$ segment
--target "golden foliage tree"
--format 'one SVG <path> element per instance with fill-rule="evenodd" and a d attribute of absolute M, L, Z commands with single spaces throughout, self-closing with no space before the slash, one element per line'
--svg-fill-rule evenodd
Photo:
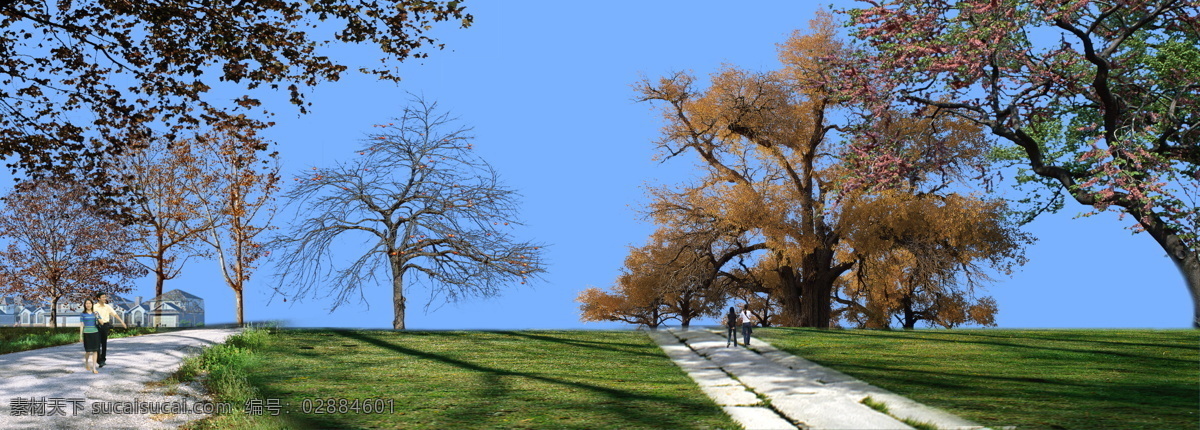
<path fill-rule="evenodd" d="M 670 315 L 666 310 L 654 280 L 628 273 L 624 273 L 619 276 L 611 292 L 604 291 L 598 288 L 588 288 L 581 292 L 575 301 L 580 302 L 581 322 L 619 321 L 655 329 L 669 319 Z"/>
<path fill-rule="evenodd" d="M 870 208 L 869 202 L 881 198 L 873 194 L 892 189 L 913 196 L 938 193 L 975 166 L 985 146 L 978 129 L 968 122 L 945 117 L 915 119 L 901 111 L 889 112 L 875 123 L 873 132 L 856 134 L 868 144 L 848 145 L 836 139 L 839 128 L 828 118 L 840 109 L 848 108 L 851 101 L 835 94 L 829 78 L 840 70 L 837 60 L 850 52 L 836 37 L 836 28 L 829 14 L 822 12 L 812 21 L 810 34 L 796 33 L 780 46 L 781 70 L 760 73 L 725 67 L 711 77 L 708 89 L 699 89 L 693 76 L 680 72 L 653 82 L 644 79 L 637 87 L 641 99 L 660 106 L 665 125 L 657 146 L 667 159 L 690 153 L 698 156 L 705 174 L 698 182 L 676 191 L 657 189 L 649 209 L 656 222 L 665 225 L 702 225 L 732 234 L 736 243 L 712 261 L 718 274 L 734 275 L 725 268 L 738 257 L 764 250 L 755 267 L 757 279 L 770 281 L 755 287 L 774 296 L 780 307 L 778 321 L 784 325 L 827 328 L 836 317 L 832 304 L 841 277 L 855 268 L 862 256 L 884 258 L 890 243 L 861 240 L 870 234 L 858 234 L 867 215 L 847 216 L 847 208 Z M 909 187 L 903 182 L 862 183 L 862 170 L 874 168 L 879 157 L 895 161 L 888 166 L 904 165 Z M 940 153 L 927 155 L 920 150 L 936 140 Z M 930 155 L 950 160 L 942 163 L 924 162 Z M 872 152 L 853 151 L 871 147 Z M 763 311 L 771 308 L 764 300 Z"/>
<path fill-rule="evenodd" d="M 757 238 L 781 262 L 777 270 L 782 279 L 780 295 L 785 324 L 828 328 L 830 321 L 830 298 L 835 280 L 854 264 L 836 259 L 836 251 L 842 239 L 830 206 L 834 197 L 826 171 L 832 163 L 826 137 L 833 129 L 825 117 L 839 102 L 824 87 L 808 85 L 810 75 L 832 73 L 832 68 L 822 60 L 843 50 L 830 15 L 824 13 L 812 22 L 812 34 L 794 36 L 780 48 L 784 69 L 769 73 L 757 73 L 726 67 L 712 77 L 710 87 L 701 93 L 690 74 L 678 73 L 654 83 L 647 80 L 638 85 L 642 101 L 659 101 L 666 124 L 658 146 L 669 158 L 689 152 L 699 155 L 707 174 L 700 184 L 682 193 L 691 205 L 655 204 L 654 212 L 699 222 L 714 219 L 732 229 L 744 231 Z"/>
<path fill-rule="evenodd" d="M 582 303 L 583 321 L 622 321 L 654 327 L 669 319 L 677 319 L 686 329 L 694 318 L 718 315 L 727 295 L 717 282 L 717 268 L 713 264 L 717 238 L 701 233 L 659 228 L 642 247 L 632 247 L 611 294 L 594 288 L 583 291 L 577 300 Z"/>
<path fill-rule="evenodd" d="M 1024 264 L 1023 245 L 1033 241 L 1028 234 L 1020 232 L 1007 218 L 1007 208 L 1003 201 L 953 193 L 942 195 L 891 190 L 849 202 L 843 213 L 847 224 L 857 226 L 847 234 L 855 246 L 853 251 L 857 264 L 852 275 L 842 279 L 840 291 L 847 297 L 834 299 L 847 306 L 846 319 L 866 328 L 886 328 L 893 317 L 905 328 L 911 329 L 920 320 L 946 327 L 972 322 L 983 325 L 994 325 L 995 301 L 989 297 L 976 297 L 977 289 L 990 280 L 987 269 L 996 269 L 1008 275 L 1016 264 Z"/>

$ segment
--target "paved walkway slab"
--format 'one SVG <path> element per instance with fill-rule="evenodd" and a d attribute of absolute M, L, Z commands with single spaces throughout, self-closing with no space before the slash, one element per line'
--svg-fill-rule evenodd
<path fill-rule="evenodd" d="M 758 339 L 752 339 L 750 347 L 727 347 L 725 338 L 720 334 L 704 329 L 683 330 L 669 329 L 650 334 L 676 363 L 688 373 L 706 393 L 732 417 L 748 429 L 806 428 L 823 429 L 911 429 L 900 419 L 909 419 L 932 424 L 941 429 L 982 429 L 982 426 L 870 385 L 844 374 L 781 351 Z M 868 396 L 887 405 L 890 415 L 875 410 L 860 403 Z M 743 405 L 737 403 L 749 401 L 752 395 L 758 402 Z"/>
<path fill-rule="evenodd" d="M 82 345 L 78 343 L 0 355 L 0 429 L 19 428 L 117 429 L 136 428 L 176 428 L 187 421 L 208 416 L 204 409 L 212 405 L 194 386 L 183 386 L 169 396 L 163 389 L 149 389 L 146 384 L 164 379 L 178 368 L 184 357 L 195 353 L 203 347 L 222 342 L 241 329 L 190 329 L 179 331 L 129 337 L 109 340 L 107 365 L 94 374 L 84 369 Z"/>

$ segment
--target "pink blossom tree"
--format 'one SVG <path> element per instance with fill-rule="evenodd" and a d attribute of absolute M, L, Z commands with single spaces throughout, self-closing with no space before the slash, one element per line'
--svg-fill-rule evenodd
<path fill-rule="evenodd" d="M 1027 221 L 1040 213 L 1061 210 L 1067 197 L 1092 208 L 1088 215 L 1110 210 L 1133 219 L 1133 230 L 1148 232 L 1182 272 L 1195 305 L 1194 326 L 1200 328 L 1200 210 L 1196 200 L 1200 180 L 1200 0 L 1023 0 L 902 0 L 882 1 L 866 0 L 870 7 L 845 11 L 862 45 L 834 79 L 842 96 L 867 103 L 855 132 L 857 151 L 876 155 L 863 158 L 860 184 L 875 184 L 906 173 L 913 161 L 890 153 L 887 142 L 873 137 L 871 124 L 896 105 L 911 104 L 923 115 L 952 115 L 974 122 L 998 137 L 992 158 L 1017 169 L 1018 188 L 1028 193 Z M 947 162 L 936 158 L 937 148 L 932 148 L 924 161 Z"/>

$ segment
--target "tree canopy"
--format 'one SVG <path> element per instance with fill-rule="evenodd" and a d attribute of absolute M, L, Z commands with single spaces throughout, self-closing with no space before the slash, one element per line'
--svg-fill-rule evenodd
<path fill-rule="evenodd" d="M 330 47 L 340 43 L 368 43 L 379 47 L 383 64 L 359 69 L 384 79 L 398 80 L 397 61 L 429 55 L 423 49 L 443 46 L 428 34 L 437 22 L 455 20 L 464 28 L 474 20 L 457 1 L 396 0 L 352 3 L 340 0 L 199 2 L 79 1 L 63 2 L 0 0 L 0 157 L 10 158 L 9 167 L 37 175 L 48 171 L 81 173 L 101 183 L 107 179 L 100 160 L 158 132 L 173 140 L 179 132 L 215 122 L 236 121 L 235 127 L 246 129 L 264 127 L 266 123 L 241 114 L 267 112 L 252 91 L 259 87 L 287 90 L 288 99 L 305 113 L 304 90 L 321 82 L 337 81 L 349 67 L 330 58 Z M 245 91 L 231 106 L 223 106 L 205 95 L 218 84 Z"/>
<path fill-rule="evenodd" d="M 976 124 L 1001 139 L 992 156 L 1019 167 L 1016 175 L 1027 196 L 1027 220 L 1040 213 L 1061 209 L 1066 197 L 1093 208 L 1092 214 L 1110 210 L 1132 218 L 1132 229 L 1149 233 L 1182 272 L 1195 305 L 1194 324 L 1200 328 L 1200 207 L 1196 199 L 1200 188 L 1200 0 L 1113 1 L 1073 0 L 1069 1 L 899 0 L 848 11 L 855 35 L 864 41 L 860 51 L 846 57 L 842 71 L 825 81 L 847 99 L 862 100 L 864 119 L 898 104 L 916 105 L 925 115 L 953 115 Z M 878 172 L 901 172 L 904 168 L 884 169 Z M 940 147 L 935 143 L 928 147 L 935 154 Z"/>
<path fill-rule="evenodd" d="M 1017 257 L 1020 239 L 1004 242 L 1013 245 L 969 250 L 978 244 L 956 236 L 973 221 L 998 223 L 998 234 L 1016 233 L 1004 225 L 1003 211 L 988 210 L 1000 216 L 957 216 L 990 206 L 974 204 L 978 196 L 957 196 L 947 189 L 951 183 L 971 175 L 985 152 L 979 128 L 968 121 L 945 115 L 915 120 L 911 112 L 896 108 L 881 110 L 864 135 L 843 134 L 844 127 L 831 118 L 860 106 L 858 102 L 840 95 L 834 77 L 843 69 L 842 58 L 853 53 L 838 37 L 831 15 L 822 11 L 812 22 L 809 34 L 798 32 L 778 47 L 783 68 L 768 72 L 753 72 L 729 66 L 712 75 L 706 89 L 691 74 L 681 73 L 637 85 L 641 100 L 657 103 L 666 125 L 657 146 L 666 158 L 691 154 L 700 159 L 704 175 L 696 182 L 675 189 L 657 188 L 649 210 L 657 224 L 731 236 L 725 247 L 712 247 L 709 276 L 728 279 L 708 285 L 736 285 L 773 295 L 781 308 L 778 317 L 781 324 L 828 328 L 838 317 L 832 304 L 838 289 L 850 286 L 841 279 L 848 273 L 864 274 L 868 258 L 891 259 L 910 274 L 915 261 L 886 253 L 904 239 L 916 250 L 916 237 L 875 240 L 894 234 L 885 230 L 869 231 L 872 215 L 887 216 L 889 207 L 869 202 L 907 202 L 914 209 L 938 207 L 931 202 L 956 201 L 954 217 L 944 220 L 945 229 L 925 229 L 920 240 L 948 253 L 945 277 L 977 259 Z M 871 175 L 870 170 L 882 158 L 904 163 L 903 176 Z M 948 162 L 924 162 L 931 141 L 943 148 L 935 154 Z M 733 267 L 752 255 L 756 262 L 753 268 Z M 870 300 L 870 295 L 850 294 L 853 300 Z M 920 229 L 921 220 L 909 219 L 911 229 Z M 938 291 L 960 295 L 969 291 L 944 289 Z M 898 200 L 886 200 L 895 193 L 907 196 Z M 888 287 L 873 283 L 870 290 Z"/>
<path fill-rule="evenodd" d="M 147 273 L 146 269 L 135 262 L 126 249 L 135 236 L 132 230 L 87 204 L 85 190 L 77 184 L 58 180 L 45 179 L 23 182 L 4 198 L 0 221 L 0 236 L 8 240 L 8 245 L 0 254 L 0 291 L 51 303 L 51 326 L 57 326 L 56 313 L 61 300 L 81 301 L 85 298 L 93 298 L 97 292 L 115 293 L 129 290 L 128 282 Z"/>
<path fill-rule="evenodd" d="M 432 290 L 431 303 L 436 296 L 452 302 L 474 296 L 492 296 L 513 283 L 524 284 L 544 272 L 542 244 L 517 240 L 512 231 L 519 223 L 517 193 L 501 183 L 498 173 L 474 151 L 470 129 L 456 125 L 456 119 L 438 109 L 436 104 L 416 98 L 393 123 L 377 125 L 381 130 L 370 135 L 354 160 L 331 167 L 311 167 L 311 171 L 296 177 L 284 195 L 297 210 L 297 221 L 284 233 L 276 236 L 271 245 L 283 251 L 273 256 L 280 266 L 278 292 L 294 299 L 317 293 L 322 285 L 333 285 L 333 310 L 370 285 L 383 268 L 393 293 L 394 329 L 405 329 L 406 304 L 404 281 L 428 281 Z M 359 255 L 350 265 L 335 271 L 322 265 L 334 252 L 334 239 L 357 234 L 367 238 L 368 248 L 353 251 Z"/>

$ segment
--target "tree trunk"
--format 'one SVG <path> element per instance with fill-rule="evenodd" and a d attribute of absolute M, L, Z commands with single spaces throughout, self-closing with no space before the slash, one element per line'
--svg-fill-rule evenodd
<path fill-rule="evenodd" d="M 681 327 L 684 331 L 689 328 L 692 317 L 691 304 L 691 296 L 690 292 L 685 292 L 680 295 L 680 303 L 679 303 Z"/>
<path fill-rule="evenodd" d="M 801 286 L 805 298 L 802 302 L 801 322 L 800 326 L 826 329 L 830 328 L 832 282 L 828 277 L 819 275 L 804 281 Z"/>
<path fill-rule="evenodd" d="M 164 273 L 163 262 L 160 258 L 155 272 L 156 276 L 155 285 L 155 299 L 152 305 L 152 312 L 154 316 L 153 323 L 155 328 L 161 324 L 161 303 L 160 298 L 163 293 L 164 281 Z"/>
<path fill-rule="evenodd" d="M 807 297 L 802 295 L 803 290 L 793 268 L 785 265 L 778 269 L 778 273 L 781 279 L 780 293 L 781 303 L 781 325 L 794 327 L 798 326 L 802 326 L 802 299 Z"/>
<path fill-rule="evenodd" d="M 910 330 L 915 329 L 915 324 L 918 320 L 917 316 L 912 307 L 912 301 L 911 296 L 906 295 L 902 300 L 904 315 L 904 323 L 903 328 L 906 330 Z"/>
<path fill-rule="evenodd" d="M 1193 303 L 1193 328 L 1200 328 L 1200 255 L 1191 249 L 1178 235 L 1176 231 L 1165 224 L 1159 217 L 1152 215 L 1144 217 L 1136 210 L 1129 211 L 1141 224 L 1145 229 L 1160 245 L 1166 252 L 1168 257 L 1180 271 L 1184 278 Z"/>
<path fill-rule="evenodd" d="M 396 330 L 405 330 L 405 300 L 403 292 L 403 262 L 394 256 L 391 262 L 393 275 L 393 295 L 394 315 L 393 328 Z"/>
<path fill-rule="evenodd" d="M 239 287 L 235 289 L 235 301 L 236 321 L 238 327 L 244 327 L 243 310 L 243 289 Z"/>
<path fill-rule="evenodd" d="M 819 248 L 808 254 L 803 261 L 801 287 L 804 298 L 802 303 L 801 322 L 801 327 L 813 327 L 825 329 L 830 328 L 831 316 L 831 298 L 834 282 L 842 272 L 831 267 L 834 253 L 831 249 Z"/>
<path fill-rule="evenodd" d="M 1200 329 L 1200 257 L 1195 253 L 1191 253 L 1190 257 L 1177 264 L 1183 274 L 1193 301 L 1193 328 Z"/>
<path fill-rule="evenodd" d="M 51 323 L 50 327 L 57 328 L 57 305 L 59 301 L 59 297 L 54 297 L 51 304 L 51 310 L 50 315 L 51 319 Z M 35 324 L 31 324 L 31 326 Z"/>

